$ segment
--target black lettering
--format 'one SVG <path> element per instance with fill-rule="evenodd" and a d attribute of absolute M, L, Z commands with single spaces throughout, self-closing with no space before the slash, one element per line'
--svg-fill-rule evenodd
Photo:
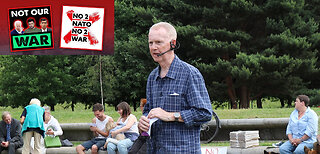
<path fill-rule="evenodd" d="M 29 46 L 32 46 L 34 44 L 39 45 L 39 43 L 36 37 L 37 36 L 31 36 L 30 43 L 29 41 Z"/>
<path fill-rule="evenodd" d="M 77 21 L 73 20 L 72 22 L 72 26 L 77 26 Z"/>
<path fill-rule="evenodd" d="M 25 45 L 26 47 L 29 39 L 29 37 L 23 38 L 25 37 L 15 37 L 15 39 L 17 43 L 18 46 L 21 46 L 23 42 L 24 47 Z"/>
<path fill-rule="evenodd" d="M 81 14 L 73 13 L 73 19 L 82 19 L 83 17 L 83 15 Z"/>
<path fill-rule="evenodd" d="M 88 38 L 86 37 L 77 36 L 73 36 L 71 37 L 72 41 L 83 42 L 88 42 Z"/>
<path fill-rule="evenodd" d="M 87 21 L 81 21 L 73 20 L 72 22 L 72 26 L 85 27 L 91 27 L 92 23 L 91 23 Z"/>
<path fill-rule="evenodd" d="M 77 34 L 77 29 L 72 29 L 72 34 Z"/>
<path fill-rule="evenodd" d="M 48 43 L 48 39 L 49 39 L 47 35 L 41 35 L 40 38 L 41 45 L 46 44 L 50 44 Z"/>
<path fill-rule="evenodd" d="M 91 27 L 91 23 L 89 22 L 87 22 L 86 25 L 87 27 Z"/>
<path fill-rule="evenodd" d="M 77 41 L 78 39 L 77 38 L 79 37 L 71 36 L 72 41 Z"/>

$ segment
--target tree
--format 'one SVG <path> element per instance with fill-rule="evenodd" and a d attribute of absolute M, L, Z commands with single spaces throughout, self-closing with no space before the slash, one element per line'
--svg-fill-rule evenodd
<path fill-rule="evenodd" d="M 315 1 L 289 1 L 285 0 L 275 1 L 247 1 L 243 0 L 233 1 L 220 0 L 211 2 L 182 0 L 169 1 L 157 1 L 151 0 L 143 1 L 136 0 L 116 2 L 119 11 L 115 13 L 116 17 L 116 40 L 122 43 L 116 44 L 115 62 L 119 61 L 123 64 L 128 65 L 127 61 L 139 65 L 136 61 L 147 63 L 146 58 L 140 58 L 136 56 L 143 50 L 148 50 L 143 45 L 145 34 L 152 24 L 159 21 L 167 21 L 175 25 L 178 32 L 178 41 L 181 40 L 181 48 L 176 52 L 180 58 L 198 67 L 204 76 L 211 99 L 220 102 L 230 101 L 232 108 L 248 108 L 250 100 L 266 97 L 277 97 L 281 99 L 292 100 L 294 92 L 310 86 L 310 81 L 318 84 L 318 80 L 311 79 L 310 76 L 319 73 L 317 61 L 319 36 L 318 29 L 319 25 L 315 19 L 319 19 L 319 15 L 315 15 L 318 8 L 312 5 Z M 147 65 L 146 70 L 150 70 L 151 65 Z M 130 83 L 126 88 L 131 88 Z"/>
<path fill-rule="evenodd" d="M 69 63 L 68 57 L 64 56 L 0 56 L 1 68 L 2 70 L 0 76 L 1 83 L 0 87 L 3 94 L 1 99 L 5 102 L 4 106 L 10 106 L 15 107 L 28 105 L 31 98 L 38 98 L 42 103 L 50 106 L 53 111 L 56 104 L 71 100 L 70 94 L 71 92 L 69 87 L 71 87 L 72 76 L 69 73 L 71 67 L 66 67 Z"/>
<path fill-rule="evenodd" d="M 113 58 L 115 65 L 114 77 L 115 84 L 111 87 L 113 92 L 116 94 L 114 100 L 113 105 L 117 105 L 121 101 L 126 101 L 134 106 L 135 111 L 137 107 L 137 103 L 141 98 L 145 98 L 145 92 L 146 82 L 149 74 L 156 66 L 149 54 L 147 39 L 146 33 L 149 26 L 153 24 L 152 20 L 153 16 L 152 10 L 146 9 L 141 6 L 136 6 L 130 1 L 124 0 L 126 1 L 115 1 L 115 52 Z"/>

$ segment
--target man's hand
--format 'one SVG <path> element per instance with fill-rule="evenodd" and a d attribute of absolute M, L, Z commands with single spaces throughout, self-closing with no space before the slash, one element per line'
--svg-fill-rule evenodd
<path fill-rule="evenodd" d="M 93 132 L 96 132 L 98 128 L 93 126 L 90 126 L 90 130 Z"/>
<path fill-rule="evenodd" d="M 292 144 L 294 146 L 298 146 L 302 141 L 302 140 L 298 138 L 299 139 L 292 139 L 291 145 Z"/>
<path fill-rule="evenodd" d="M 6 142 L 2 142 L 1 145 L 3 147 L 8 147 L 9 146 L 9 142 L 8 141 Z"/>
<path fill-rule="evenodd" d="M 149 119 L 145 116 L 141 116 L 140 120 L 139 118 L 139 122 L 138 126 L 139 130 L 141 130 L 143 132 L 148 132 L 149 128 Z"/>
<path fill-rule="evenodd" d="M 48 135 L 54 135 L 54 131 L 53 133 L 52 129 L 50 129 L 45 133 Z"/>
<path fill-rule="evenodd" d="M 153 108 L 155 109 L 151 109 L 148 115 L 149 120 L 150 119 L 154 118 L 158 118 L 163 121 L 174 121 L 175 119 L 173 113 L 167 112 L 161 108 Z"/>

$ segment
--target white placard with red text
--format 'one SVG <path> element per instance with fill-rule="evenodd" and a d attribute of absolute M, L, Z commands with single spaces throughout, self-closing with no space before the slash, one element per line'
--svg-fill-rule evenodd
<path fill-rule="evenodd" d="M 61 31 L 60 46 L 62 48 L 68 48 L 88 50 L 102 50 L 103 38 L 104 14 L 104 8 L 87 7 L 69 6 L 63 6 L 62 17 Z"/>
<path fill-rule="evenodd" d="M 227 147 L 201 147 L 201 153 L 204 154 L 227 154 Z"/>

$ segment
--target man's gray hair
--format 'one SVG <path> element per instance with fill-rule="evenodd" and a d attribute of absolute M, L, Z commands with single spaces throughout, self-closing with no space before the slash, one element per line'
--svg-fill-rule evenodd
<path fill-rule="evenodd" d="M 5 110 L 2 114 L 2 120 L 4 120 L 4 119 L 7 115 L 11 115 L 10 112 L 6 111 Z"/>
<path fill-rule="evenodd" d="M 154 24 L 149 30 L 150 33 L 151 29 L 155 29 L 164 28 L 168 33 L 169 39 L 174 40 L 178 39 L 177 38 L 177 34 L 176 30 L 170 23 L 164 22 L 161 22 Z"/>
<path fill-rule="evenodd" d="M 20 23 L 21 28 L 22 26 L 22 22 L 20 20 L 16 20 L 14 23 L 15 28 L 16 28 L 18 23 Z"/>
<path fill-rule="evenodd" d="M 49 106 L 45 106 L 42 108 L 46 111 L 44 112 L 49 112 L 49 114 L 51 110 Z"/>

